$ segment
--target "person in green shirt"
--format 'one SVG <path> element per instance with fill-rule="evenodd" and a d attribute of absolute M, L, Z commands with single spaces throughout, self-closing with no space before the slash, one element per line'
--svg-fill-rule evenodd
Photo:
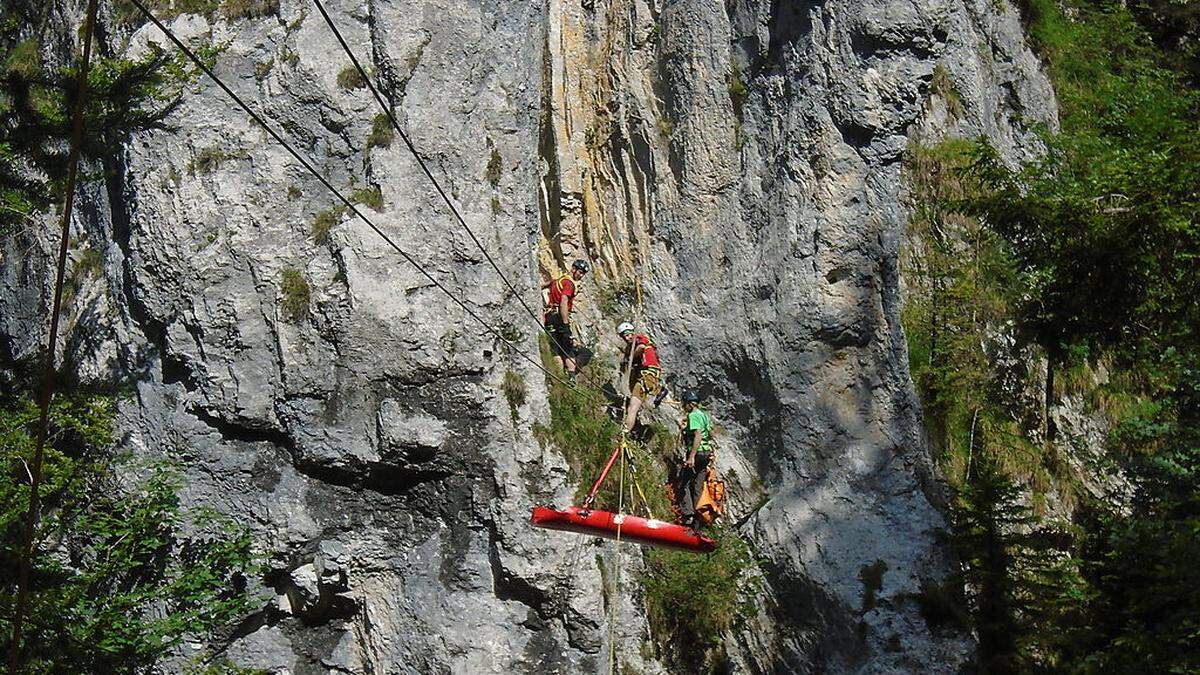
<path fill-rule="evenodd" d="M 701 524 L 696 515 L 695 506 L 703 492 L 712 453 L 712 423 L 708 415 L 700 406 L 700 399 L 697 391 L 689 390 L 681 396 L 686 417 L 680 420 L 681 438 L 685 452 L 685 460 L 679 472 L 679 482 L 676 491 L 683 520 L 683 524 L 695 528 Z"/>

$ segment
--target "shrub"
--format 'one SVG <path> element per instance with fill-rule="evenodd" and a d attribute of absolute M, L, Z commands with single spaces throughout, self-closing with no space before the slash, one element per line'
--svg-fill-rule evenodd
<path fill-rule="evenodd" d="M 176 649 L 186 636 L 208 637 L 249 610 L 246 580 L 256 570 L 249 533 L 226 518 L 206 509 L 183 510 L 177 496 L 183 478 L 173 466 L 161 462 L 116 466 L 113 452 L 115 401 L 107 396 L 78 396 L 70 394 L 57 396 L 52 406 L 43 473 L 41 537 L 33 559 L 29 618 L 23 638 L 24 672 L 146 672 Z M 0 394 L 0 469 L 6 477 L 23 474 L 34 443 L 31 433 L 39 412 L 29 397 Z M 13 570 L 23 520 L 28 504 L 28 491 L 21 480 L 0 482 L 0 564 Z M 0 594 L 0 631 L 11 636 L 12 593 Z"/>
<path fill-rule="evenodd" d="M 294 268 L 288 267 L 283 270 L 281 288 L 283 299 L 281 305 L 288 319 L 292 321 L 299 321 L 308 316 L 311 293 L 310 287 L 302 272 Z"/>
<path fill-rule="evenodd" d="M 39 43 L 36 39 L 30 38 L 19 43 L 11 49 L 5 58 L 3 66 L 4 71 L 28 78 L 36 77 L 41 71 L 42 63 Z"/>
<path fill-rule="evenodd" d="M 384 113 L 380 113 L 375 116 L 372 123 L 371 131 L 367 139 L 367 144 L 368 148 L 377 147 L 390 147 L 394 139 L 395 132 L 388 115 Z"/>
<path fill-rule="evenodd" d="M 752 600 L 756 594 L 761 577 L 748 545 L 735 531 L 725 527 L 716 527 L 708 533 L 719 543 L 715 553 L 703 556 L 692 553 L 660 549 L 643 549 L 645 567 L 642 578 L 647 615 L 651 630 L 667 663 L 679 672 L 705 672 L 705 665 L 722 661 L 721 643 L 723 634 L 732 629 L 738 620 L 751 614 L 754 606 Z"/>

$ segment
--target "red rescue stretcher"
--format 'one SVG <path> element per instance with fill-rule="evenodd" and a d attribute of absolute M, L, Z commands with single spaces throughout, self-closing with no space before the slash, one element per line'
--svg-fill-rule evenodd
<path fill-rule="evenodd" d="M 677 524 L 625 514 L 620 514 L 574 506 L 559 510 L 542 506 L 533 508 L 531 519 L 533 525 L 541 528 L 559 530 L 602 537 L 617 540 L 626 541 L 646 545 L 708 554 L 716 549 L 716 542 L 690 528 Z"/>
<path fill-rule="evenodd" d="M 544 506 L 536 506 L 531 513 L 531 524 L 541 528 L 565 531 L 652 546 L 701 553 L 711 553 L 718 546 L 713 539 L 703 536 L 691 528 L 668 522 L 625 514 L 618 514 L 589 508 L 599 488 L 624 448 L 619 445 L 610 458 L 582 506 L 570 506 L 564 509 L 556 509 Z"/>

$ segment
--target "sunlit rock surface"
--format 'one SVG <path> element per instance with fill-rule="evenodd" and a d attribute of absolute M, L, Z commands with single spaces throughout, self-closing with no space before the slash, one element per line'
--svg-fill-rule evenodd
<path fill-rule="evenodd" d="M 935 473 L 922 434 L 899 322 L 898 250 L 906 218 L 901 168 L 907 146 L 952 133 L 989 136 L 1010 159 L 1036 151 L 1031 125 L 1055 120 L 1054 97 L 1008 3 L 973 1 L 550 0 L 546 3 L 443 0 L 330 2 L 330 10 L 353 48 L 377 73 L 403 127 L 527 304 L 538 307 L 538 268 L 585 255 L 596 264 L 579 306 L 584 334 L 606 339 L 612 328 L 596 300 L 601 286 L 634 285 L 643 303 L 633 318 L 653 332 L 675 388 L 699 387 L 720 427 L 720 464 L 734 488 L 730 515 L 762 556 L 766 583 L 757 614 L 725 636 L 733 670 L 741 672 L 955 672 L 974 652 L 970 637 L 927 626 L 916 594 L 952 571 Z M 535 441 L 531 424 L 548 416 L 543 376 L 492 338 L 353 215 L 339 214 L 326 237 L 313 237 L 313 222 L 337 201 L 204 79 L 189 86 L 167 130 L 140 134 L 96 169 L 108 178 L 84 189 L 75 250 L 100 250 L 103 269 L 80 282 L 62 350 L 84 380 L 129 386 L 119 417 L 124 444 L 141 454 L 178 458 L 187 468 L 186 502 L 213 506 L 251 527 L 269 567 L 255 589 L 261 607 L 224 640 L 235 662 L 282 673 L 607 672 L 610 636 L 624 667 L 660 673 L 635 582 L 637 556 L 627 549 L 620 587 L 604 588 L 598 565 L 615 563 L 613 545 L 530 529 L 525 520 L 533 503 L 566 503 L 573 491 L 560 450 Z M 367 143 L 377 108 L 367 89 L 339 85 L 346 60 L 318 13 L 306 2 L 281 0 L 278 16 L 241 20 L 183 14 L 170 27 L 196 43 L 221 46 L 215 70 L 345 192 L 378 187 L 383 206 L 359 208 L 487 321 L 518 327 L 525 354 L 537 359 L 534 323 L 450 215 L 397 136 L 389 146 Z M 5 368 L 35 355 L 50 279 L 47 235 L 30 232 L 5 241 L 0 286 L 0 359 Z M 165 40 L 153 27 L 105 32 L 108 49 L 135 55 Z M 288 311 L 284 270 L 298 271 L 310 289 L 306 311 Z M 509 370 L 522 374 L 528 393 L 514 416 L 498 385 Z M 67 36 L 83 10 L 73 1 L 59 20 Z"/>

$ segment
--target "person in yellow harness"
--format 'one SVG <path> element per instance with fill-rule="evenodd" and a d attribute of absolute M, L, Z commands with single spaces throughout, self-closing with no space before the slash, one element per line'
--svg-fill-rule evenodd
<path fill-rule="evenodd" d="M 634 326 L 628 322 L 623 322 L 617 326 L 618 335 L 626 342 L 625 363 L 630 363 L 630 391 L 623 422 L 623 428 L 626 433 L 630 432 L 636 424 L 638 414 L 645 401 L 649 400 L 659 394 L 662 388 L 661 368 L 655 344 L 648 334 L 635 332 Z"/>
<path fill-rule="evenodd" d="M 560 363 L 569 379 L 574 382 L 577 369 L 575 351 L 570 323 L 572 309 L 577 290 L 575 285 L 589 270 L 588 263 L 580 258 L 573 262 L 570 275 L 563 275 L 553 280 L 543 287 L 548 290 L 544 319 L 545 328 L 550 338 L 551 350 Z"/>
<path fill-rule="evenodd" d="M 710 417 L 700 406 L 700 397 L 695 390 L 687 390 L 681 398 L 686 415 L 679 423 L 685 458 L 679 473 L 679 481 L 676 491 L 683 524 L 693 528 L 699 528 L 702 523 L 696 512 L 696 505 L 704 490 L 712 453 L 712 423 Z"/>

